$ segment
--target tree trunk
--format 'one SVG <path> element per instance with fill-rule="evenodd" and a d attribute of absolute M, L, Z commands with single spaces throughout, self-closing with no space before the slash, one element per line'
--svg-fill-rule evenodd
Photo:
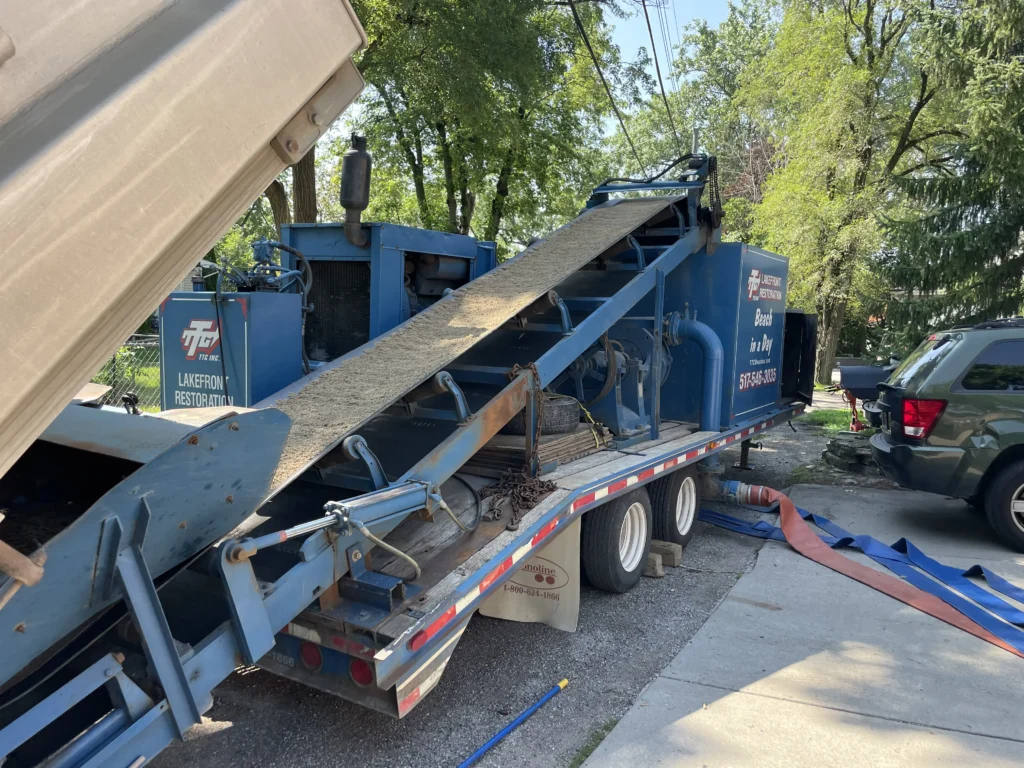
<path fill-rule="evenodd" d="M 275 179 L 267 188 L 264 193 L 270 204 L 278 239 L 280 240 L 281 236 L 281 228 L 283 224 L 288 224 L 292 222 L 290 207 L 287 193 L 284 186 L 280 181 Z"/>
<path fill-rule="evenodd" d="M 414 126 L 414 143 L 410 141 L 398 117 L 393 101 L 386 90 L 380 89 L 382 100 L 393 123 L 396 137 L 408 164 L 413 178 L 415 192 L 420 218 L 421 225 L 428 228 L 430 224 L 430 216 L 426 198 L 424 178 L 422 144 L 418 126 Z"/>
<path fill-rule="evenodd" d="M 840 332 L 845 317 L 846 301 L 826 297 L 819 308 L 819 320 L 817 346 L 815 364 L 815 379 L 818 384 L 828 385 L 832 383 L 832 373 L 835 361 Z"/>
<path fill-rule="evenodd" d="M 297 223 L 316 223 L 317 217 L 316 183 L 315 164 L 315 144 L 304 157 L 292 167 L 293 181 L 293 198 L 294 208 L 293 221 Z"/>
<path fill-rule="evenodd" d="M 513 151 L 510 147 L 498 176 L 496 184 L 495 195 L 492 201 L 490 215 L 483 239 L 489 241 L 495 241 L 499 232 L 505 204 L 509 191 L 508 186 L 512 171 Z"/>
<path fill-rule="evenodd" d="M 448 216 L 447 231 L 455 233 L 459 231 L 458 222 L 458 214 L 455 190 L 455 184 L 452 154 L 444 121 L 439 121 L 436 125 L 442 162 Z"/>

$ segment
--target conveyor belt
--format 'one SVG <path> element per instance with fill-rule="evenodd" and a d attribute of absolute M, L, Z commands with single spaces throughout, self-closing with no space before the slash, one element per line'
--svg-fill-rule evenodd
<path fill-rule="evenodd" d="M 291 418 L 292 424 L 271 488 L 272 495 L 340 443 L 343 438 L 443 368 L 549 290 L 669 206 L 675 198 L 662 197 L 626 200 L 588 211 L 495 270 L 470 283 L 392 331 L 326 369 L 274 404 Z"/>

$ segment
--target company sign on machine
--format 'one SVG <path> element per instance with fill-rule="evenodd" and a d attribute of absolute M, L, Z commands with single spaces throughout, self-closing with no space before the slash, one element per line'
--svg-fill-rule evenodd
<path fill-rule="evenodd" d="M 781 276 L 768 274 L 756 268 L 751 270 L 747 285 L 748 295 L 748 300 L 755 301 L 763 300 L 768 301 L 783 301 Z"/>

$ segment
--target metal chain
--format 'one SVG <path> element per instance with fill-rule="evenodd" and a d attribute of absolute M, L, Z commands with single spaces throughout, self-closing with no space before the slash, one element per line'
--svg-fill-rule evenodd
<path fill-rule="evenodd" d="M 511 514 L 510 520 L 505 527 L 509 530 L 516 530 L 524 513 L 532 509 L 545 497 L 556 489 L 555 483 L 530 476 L 523 471 L 506 470 L 497 483 L 484 488 L 479 492 L 482 498 L 495 498 L 490 509 L 495 510 L 492 514 L 492 519 L 500 519 L 500 508 L 505 502 L 509 503 Z"/>

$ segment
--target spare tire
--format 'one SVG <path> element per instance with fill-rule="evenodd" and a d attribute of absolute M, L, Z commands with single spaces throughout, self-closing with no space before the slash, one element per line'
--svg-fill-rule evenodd
<path fill-rule="evenodd" d="M 580 406 L 575 398 L 559 395 L 542 395 L 542 405 L 541 434 L 565 434 L 573 432 L 580 426 Z M 500 430 L 502 434 L 526 435 L 525 409 L 518 413 Z"/>

